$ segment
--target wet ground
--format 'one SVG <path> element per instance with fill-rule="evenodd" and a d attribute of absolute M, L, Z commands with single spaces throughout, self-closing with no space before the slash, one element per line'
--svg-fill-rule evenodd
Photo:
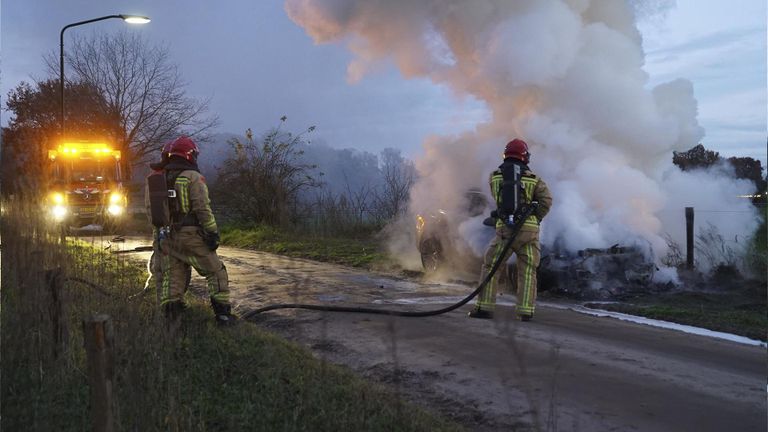
<path fill-rule="evenodd" d="M 388 386 L 405 398 L 453 418 L 475 431 L 541 430 L 622 431 L 766 431 L 766 348 L 752 345 L 607 317 L 580 313 L 563 304 L 538 306 L 534 322 L 523 323 L 513 320 L 511 296 L 503 296 L 495 320 L 476 320 L 465 317 L 470 306 L 439 316 L 424 318 L 405 318 L 374 315 L 293 310 L 269 311 L 250 320 L 255 324 L 309 347 L 318 358 L 347 366 L 370 379 Z M 233 299 L 240 314 L 271 303 L 305 303 L 415 309 L 436 309 L 471 292 L 473 287 L 458 283 L 424 282 L 305 260 L 287 258 L 265 253 L 222 247 L 219 251 L 229 271 Z M 125 242 L 100 243 L 114 249 L 129 249 L 149 242 L 133 238 Z M 193 291 L 203 290 L 203 279 L 193 277 Z M 148 253 L 129 255 L 134 259 L 147 259 Z"/>

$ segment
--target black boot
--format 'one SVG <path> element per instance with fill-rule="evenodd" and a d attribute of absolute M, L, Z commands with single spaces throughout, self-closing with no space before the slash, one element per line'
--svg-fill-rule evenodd
<path fill-rule="evenodd" d="M 231 305 L 227 304 L 223 304 L 216 302 L 212 300 L 211 302 L 217 324 L 225 326 L 234 325 L 237 319 L 237 317 L 231 314 Z"/>
<path fill-rule="evenodd" d="M 479 308 L 476 307 L 476 308 L 469 312 L 468 315 L 470 318 L 489 319 L 493 319 L 493 312 L 491 311 L 483 310 Z"/>

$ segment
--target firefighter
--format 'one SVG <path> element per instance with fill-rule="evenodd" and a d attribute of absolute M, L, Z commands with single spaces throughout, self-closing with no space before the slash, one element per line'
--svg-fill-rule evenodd
<path fill-rule="evenodd" d="M 523 223 L 506 256 L 500 257 L 505 244 L 512 234 L 512 230 L 501 217 L 496 220 L 496 234 L 490 243 L 485 253 L 480 279 L 484 281 L 493 265 L 500 258 L 503 264 L 513 252 L 516 256 L 516 279 L 517 295 L 516 318 L 523 321 L 530 321 L 534 314 L 537 285 L 536 274 L 540 259 L 539 224 L 551 207 L 552 198 L 546 183 L 534 174 L 528 166 L 530 159 L 527 143 L 520 139 L 515 139 L 506 144 L 503 155 L 504 163 L 490 175 L 490 188 L 498 209 L 504 209 L 503 196 L 509 199 L 510 195 L 502 192 L 502 184 L 506 187 L 519 187 L 521 199 L 517 206 L 529 204 L 533 201 L 539 202 L 535 212 Z M 492 319 L 496 301 L 496 288 L 498 276 L 494 276 L 479 294 L 475 307 L 468 315 L 473 318 Z M 511 172 L 519 173 L 517 180 L 510 181 L 511 174 L 504 175 Z"/>
<path fill-rule="evenodd" d="M 158 229 L 153 226 L 153 252 L 148 262 L 147 267 L 149 275 L 145 283 L 143 292 L 148 292 L 153 285 L 156 290 L 156 298 L 159 303 L 161 299 L 162 287 L 162 254 L 159 247 L 158 234 Z M 162 147 L 160 161 L 149 164 L 150 169 L 154 172 L 162 172 L 170 160 L 170 147 L 173 141 L 170 141 Z M 148 217 L 151 223 L 151 208 L 148 187 L 145 187 L 145 205 Z M 187 267 L 185 287 L 188 287 L 191 280 L 191 268 Z"/>
<path fill-rule="evenodd" d="M 200 174 L 197 164 L 199 149 L 189 137 L 181 136 L 169 144 L 168 151 L 168 160 L 164 167 L 169 190 L 174 189 L 176 197 L 169 200 L 170 220 L 170 231 L 167 237 L 160 240 L 162 267 L 162 282 L 161 305 L 167 317 L 171 320 L 175 320 L 184 308 L 184 295 L 186 291 L 187 273 L 191 265 L 206 280 L 211 303 L 217 322 L 221 324 L 230 324 L 234 322 L 229 298 L 228 279 L 226 268 L 215 252 L 219 244 L 218 228 L 210 206 L 210 201 L 204 177 Z"/>

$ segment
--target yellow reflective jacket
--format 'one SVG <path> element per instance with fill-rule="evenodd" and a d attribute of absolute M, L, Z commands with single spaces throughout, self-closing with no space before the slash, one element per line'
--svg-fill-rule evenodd
<path fill-rule="evenodd" d="M 174 184 L 181 213 L 184 214 L 190 213 L 195 215 L 201 227 L 207 232 L 218 232 L 218 228 L 212 211 L 210 205 L 210 200 L 205 179 L 199 172 L 192 170 L 184 170 L 176 178 Z"/>

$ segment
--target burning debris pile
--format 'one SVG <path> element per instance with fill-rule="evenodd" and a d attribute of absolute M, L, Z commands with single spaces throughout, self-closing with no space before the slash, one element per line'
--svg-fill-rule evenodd
<path fill-rule="evenodd" d="M 607 248 L 588 248 L 575 253 L 563 252 L 551 253 L 543 257 L 539 269 L 539 277 L 540 289 L 581 299 L 613 299 L 634 291 L 645 291 L 650 290 L 656 268 L 654 262 L 647 257 L 646 251 L 637 246 L 621 246 L 617 244 Z"/>

